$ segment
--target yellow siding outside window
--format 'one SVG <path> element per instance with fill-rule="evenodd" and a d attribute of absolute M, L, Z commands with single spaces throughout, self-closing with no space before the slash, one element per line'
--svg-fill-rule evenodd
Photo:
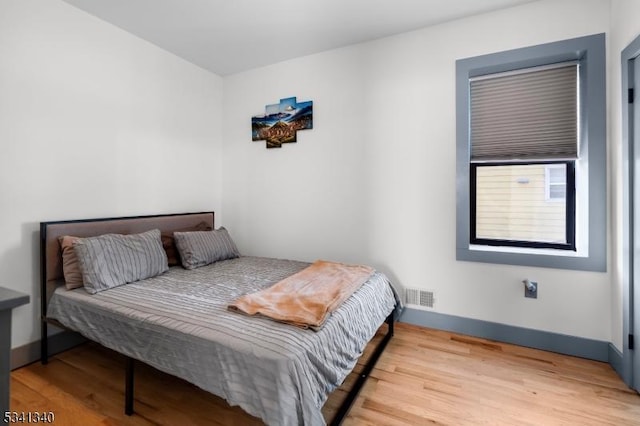
<path fill-rule="evenodd" d="M 548 199 L 548 182 L 544 164 L 532 165 L 506 165 L 477 167 L 476 184 L 476 237 L 480 239 L 490 239 L 566 243 L 566 203 L 564 199 Z"/>

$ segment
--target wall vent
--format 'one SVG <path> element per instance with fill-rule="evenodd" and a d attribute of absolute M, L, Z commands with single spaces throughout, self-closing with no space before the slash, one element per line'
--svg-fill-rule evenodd
<path fill-rule="evenodd" d="M 405 292 L 405 300 L 407 305 L 409 305 L 429 309 L 434 309 L 435 299 L 435 295 L 433 291 L 429 290 L 423 290 L 419 289 L 407 288 Z"/>

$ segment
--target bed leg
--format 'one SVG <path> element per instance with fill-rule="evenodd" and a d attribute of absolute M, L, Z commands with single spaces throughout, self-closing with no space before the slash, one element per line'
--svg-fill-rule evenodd
<path fill-rule="evenodd" d="M 42 319 L 41 322 L 41 363 L 45 366 L 48 362 L 48 333 L 47 324 L 46 320 Z"/>
<path fill-rule="evenodd" d="M 393 316 L 394 314 L 393 312 L 387 317 L 386 322 L 388 325 L 388 334 L 391 336 L 395 335 L 394 334 L 394 320 Z"/>
<path fill-rule="evenodd" d="M 134 398 L 133 394 L 134 388 L 134 359 L 127 356 L 126 361 L 125 384 L 125 414 L 129 416 L 133 414 L 133 406 Z"/>

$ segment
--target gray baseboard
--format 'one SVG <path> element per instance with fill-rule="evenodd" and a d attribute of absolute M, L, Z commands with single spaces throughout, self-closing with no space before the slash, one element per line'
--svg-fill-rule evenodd
<path fill-rule="evenodd" d="M 622 353 L 610 342 L 608 345 L 608 361 L 611 366 L 622 379 L 629 385 L 631 379 L 625 378 L 624 374 L 623 357 Z"/>
<path fill-rule="evenodd" d="M 10 364 L 12 370 L 40 360 L 40 340 L 15 348 L 11 350 L 11 357 Z M 87 341 L 88 340 L 77 333 L 69 331 L 63 331 L 57 334 L 53 334 L 48 337 L 49 355 L 53 355 L 71 348 Z"/>
<path fill-rule="evenodd" d="M 400 321 L 431 328 L 449 331 L 532 348 L 606 362 L 610 362 L 610 353 L 612 346 L 607 342 L 543 331 L 485 321 L 449 315 L 435 312 L 409 308 L 405 308 Z M 622 356 L 620 355 L 620 366 L 622 363 Z"/>

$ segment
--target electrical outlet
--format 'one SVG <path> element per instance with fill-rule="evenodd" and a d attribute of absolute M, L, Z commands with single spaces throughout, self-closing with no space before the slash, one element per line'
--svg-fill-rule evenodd
<path fill-rule="evenodd" d="M 524 296 L 527 298 L 535 298 L 537 299 L 538 286 L 537 282 L 533 281 L 525 280 L 528 281 L 532 285 L 528 287 L 525 283 L 525 291 Z"/>

